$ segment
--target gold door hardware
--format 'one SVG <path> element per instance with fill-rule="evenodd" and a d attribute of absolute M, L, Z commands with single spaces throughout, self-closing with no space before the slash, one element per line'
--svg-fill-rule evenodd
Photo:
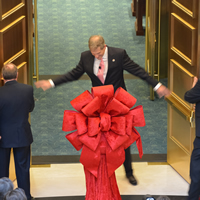
<path fill-rule="evenodd" d="M 173 92 L 172 92 L 170 96 L 166 97 L 166 101 L 172 106 L 176 108 L 185 118 L 190 124 L 191 128 L 194 128 L 195 126 L 195 116 L 194 109 L 187 104 L 181 99 Z"/>
<path fill-rule="evenodd" d="M 188 120 L 190 122 L 191 128 L 194 128 L 195 126 L 195 111 L 193 110 L 191 110 L 190 116 Z"/>

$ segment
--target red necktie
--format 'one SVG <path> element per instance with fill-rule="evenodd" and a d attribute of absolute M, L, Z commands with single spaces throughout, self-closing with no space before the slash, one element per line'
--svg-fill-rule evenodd
<path fill-rule="evenodd" d="M 104 65 L 103 59 L 102 58 L 100 64 L 99 69 L 97 75 L 97 76 L 104 85 L 104 79 L 103 75 L 105 66 Z"/>

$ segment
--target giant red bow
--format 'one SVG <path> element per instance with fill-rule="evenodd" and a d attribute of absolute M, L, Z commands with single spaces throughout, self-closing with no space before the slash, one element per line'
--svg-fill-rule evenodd
<path fill-rule="evenodd" d="M 145 122 L 142 105 L 131 109 L 136 102 L 135 98 L 122 88 L 118 88 L 114 95 L 114 89 L 112 85 L 105 85 L 107 86 L 93 87 L 92 92 L 86 91 L 71 101 L 71 105 L 79 112 L 67 110 L 64 111 L 63 125 L 62 130 L 65 131 L 70 131 L 77 130 L 65 136 L 78 151 L 82 148 L 82 151 L 80 161 L 88 171 L 90 171 L 93 175 L 97 177 L 97 173 L 100 160 L 100 154 L 106 154 L 108 176 L 110 177 L 117 168 L 124 162 L 125 158 L 124 149 L 128 148 L 135 140 L 138 149 L 140 158 L 143 156 L 142 143 L 140 135 L 134 127 L 135 126 L 145 126 Z"/>

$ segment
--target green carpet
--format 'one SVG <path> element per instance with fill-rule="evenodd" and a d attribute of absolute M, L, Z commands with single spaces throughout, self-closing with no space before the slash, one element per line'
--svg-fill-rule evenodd
<path fill-rule="evenodd" d="M 75 67 L 79 60 L 81 52 L 88 49 L 88 38 L 93 34 L 100 34 L 104 36 L 107 45 L 124 48 L 132 59 L 143 67 L 145 63 L 145 36 L 136 36 L 134 24 L 135 20 L 131 12 L 131 4 L 132 0 L 101 0 L 78 0 L 74 1 L 68 0 L 43 0 L 38 2 L 38 31 L 39 41 L 38 45 L 39 63 L 39 75 L 51 75 L 62 74 Z M 37 99 L 35 108 L 31 115 L 31 122 L 34 140 L 32 147 L 32 156 L 65 155 L 80 155 L 65 138 L 66 133 L 62 131 L 62 121 L 64 109 L 73 109 L 69 102 L 86 90 L 91 90 L 91 84 L 90 80 L 78 80 L 44 92 L 40 89 L 34 89 L 35 98 Z M 144 154 L 166 154 L 167 150 L 167 104 L 165 100 L 156 98 L 154 102 L 149 100 L 149 87 L 144 81 L 137 79 L 127 79 L 126 82 L 128 92 L 138 99 L 136 105 L 143 105 L 146 122 L 146 126 L 137 128 L 142 137 Z M 132 154 L 138 154 L 136 144 L 132 144 L 131 149 Z M 168 80 L 161 80 L 166 85 Z"/>

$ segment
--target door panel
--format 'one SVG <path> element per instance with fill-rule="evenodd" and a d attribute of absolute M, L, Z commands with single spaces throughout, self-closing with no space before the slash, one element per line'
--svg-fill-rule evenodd
<path fill-rule="evenodd" d="M 197 5 L 197 1 L 195 0 L 188 1 L 182 0 L 173 0 L 172 3 L 177 7 L 189 15 L 194 18 L 196 17 L 196 9 L 195 9 Z"/>
<path fill-rule="evenodd" d="M 170 88 L 180 99 L 184 99 L 184 97 L 185 91 L 189 90 L 191 87 L 193 80 L 194 75 L 191 73 L 181 65 L 173 59 L 171 59 L 170 62 Z M 185 103 L 189 104 L 189 103 L 185 101 Z"/>
<path fill-rule="evenodd" d="M 9 2 L 5 0 L 1 0 L 0 3 L 1 1 L 0 14 L 0 19 L 2 20 L 9 16 L 13 13 L 15 12 L 22 7 L 25 6 L 25 1 L 23 0 L 9 0 Z"/>
<path fill-rule="evenodd" d="M 190 182 L 189 171 L 190 157 L 193 147 L 193 141 L 195 137 L 195 133 L 194 114 L 193 106 L 184 100 L 184 96 L 185 92 L 191 88 L 193 81 L 193 77 L 198 75 L 198 64 L 199 62 L 197 54 L 199 52 L 198 47 L 198 38 L 199 32 L 198 28 L 199 12 L 199 2 L 195 0 L 187 1 L 189 0 L 171 0 L 170 9 L 170 25 L 169 66 L 169 87 L 173 94 L 166 100 L 169 102 L 168 107 L 168 133 L 167 156 L 167 161 L 186 181 Z"/>
<path fill-rule="evenodd" d="M 6 63 L 11 62 L 17 58 L 17 57 L 22 56 L 26 53 L 26 39 L 25 28 L 26 30 L 25 23 L 25 16 L 22 16 L 1 30 L 1 34 L 3 49 L 3 63 Z M 16 41 L 15 35 L 19 36 L 18 37 L 18 39 Z M 11 47 L 13 48 L 8 48 Z"/>
<path fill-rule="evenodd" d="M 0 69 L 7 63 L 13 62 L 18 68 L 27 68 L 23 70 L 21 69 L 19 70 L 27 73 L 19 74 L 25 76 L 22 78 L 18 81 L 24 83 L 32 84 L 32 76 L 33 62 L 32 58 L 33 50 L 32 52 L 33 46 L 33 41 L 32 36 L 33 31 L 32 8 L 32 0 L 0 0 Z M 3 81 L 1 81 L 0 86 L 3 85 Z"/>
<path fill-rule="evenodd" d="M 193 48 L 197 45 L 195 44 L 196 36 L 196 29 L 176 14 L 172 12 L 171 17 L 171 50 L 191 65 L 195 65 L 195 57 L 196 59 L 195 53 L 196 48 Z M 187 38 L 186 40 L 184 39 Z"/>
<path fill-rule="evenodd" d="M 179 112 L 177 112 L 177 110 L 172 108 L 171 113 L 171 119 L 177 123 L 171 123 L 171 131 L 170 136 L 174 141 L 175 142 L 184 149 L 184 151 L 188 153 L 189 155 L 190 149 L 190 144 L 188 142 L 190 139 L 190 135 L 187 133 L 190 132 L 190 124 L 185 122 L 185 116 L 181 115 L 181 113 Z"/>

